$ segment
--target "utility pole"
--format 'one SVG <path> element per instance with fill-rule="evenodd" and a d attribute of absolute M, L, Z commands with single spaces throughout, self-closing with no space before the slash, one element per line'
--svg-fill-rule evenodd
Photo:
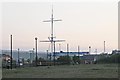
<path fill-rule="evenodd" d="M 36 46 L 35 44 L 36 48 L 36 67 L 37 65 L 37 36 L 35 39 Z"/>
<path fill-rule="evenodd" d="M 10 36 L 11 40 L 11 70 L 12 68 L 12 35 Z"/>
<path fill-rule="evenodd" d="M 18 50 L 18 66 L 20 67 L 19 55 L 19 47 Z"/>

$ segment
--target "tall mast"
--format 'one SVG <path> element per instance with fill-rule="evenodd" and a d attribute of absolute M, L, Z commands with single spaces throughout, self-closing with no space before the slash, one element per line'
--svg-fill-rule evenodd
<path fill-rule="evenodd" d="M 51 38 L 50 36 L 51 40 L 51 54 L 53 54 L 53 7 L 52 5 L 52 9 L 51 20 Z"/>
<path fill-rule="evenodd" d="M 53 7 L 52 5 L 52 9 L 51 20 L 51 39 L 53 42 L 53 35 L 54 37 L 53 32 Z"/>
<path fill-rule="evenodd" d="M 53 24 L 55 21 L 63 21 L 60 19 L 56 19 L 58 20 L 54 19 L 53 14 L 53 7 L 52 5 L 52 10 L 51 19 L 50 20 L 46 20 L 42 22 L 51 22 L 51 36 L 47 38 L 49 38 L 49 40 L 45 41 L 39 41 L 42 42 L 51 42 L 51 52 L 50 56 L 52 54 L 54 57 L 55 60 L 55 42 L 61 42 L 66 40 L 54 40 L 55 36 L 54 38 Z M 53 52 L 53 48 L 54 50 L 54 55 Z M 54 43 L 54 44 L 53 45 L 53 43 Z"/>

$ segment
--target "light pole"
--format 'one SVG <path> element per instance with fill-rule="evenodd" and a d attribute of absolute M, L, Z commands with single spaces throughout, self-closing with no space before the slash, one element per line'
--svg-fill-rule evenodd
<path fill-rule="evenodd" d="M 18 50 L 18 66 L 20 67 L 19 55 L 19 47 Z"/>
<path fill-rule="evenodd" d="M 36 45 L 35 43 L 36 49 L 36 67 L 37 65 L 37 38 L 36 36 L 35 41 Z"/>
<path fill-rule="evenodd" d="M 47 54 L 47 61 L 48 59 L 48 50 L 46 50 Z"/>
<path fill-rule="evenodd" d="M 28 51 L 30 52 L 30 67 L 32 63 L 32 51 Z"/>
<path fill-rule="evenodd" d="M 105 53 L 105 40 L 104 42 L 104 55 Z"/>
<path fill-rule="evenodd" d="M 11 66 L 11 70 L 12 68 L 12 35 L 10 36 L 11 40 L 11 65 L 10 63 Z"/>
<path fill-rule="evenodd" d="M 67 56 L 69 56 L 69 44 L 67 44 Z"/>
<path fill-rule="evenodd" d="M 67 64 L 69 64 L 69 57 L 70 59 L 69 54 L 69 44 L 67 44 Z"/>
<path fill-rule="evenodd" d="M 79 58 L 80 47 L 78 45 L 78 56 Z"/>
<path fill-rule="evenodd" d="M 97 54 L 97 49 L 95 49 L 95 53 Z"/>
<path fill-rule="evenodd" d="M 34 51 L 35 49 L 33 47 L 33 61 L 34 59 Z"/>
<path fill-rule="evenodd" d="M 89 55 L 91 52 L 91 46 L 89 46 Z"/>
<path fill-rule="evenodd" d="M 61 44 L 59 44 L 59 51 L 61 51 Z"/>

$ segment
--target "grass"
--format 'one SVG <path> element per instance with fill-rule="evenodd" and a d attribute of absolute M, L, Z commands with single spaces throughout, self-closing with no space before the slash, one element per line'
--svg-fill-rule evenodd
<path fill-rule="evenodd" d="M 17 68 L 12 70 L 8 69 L 3 69 L 3 78 L 117 78 L 118 76 L 118 65 L 116 64 L 81 64 L 79 65 L 64 65 L 48 66 L 50 67 L 46 66 L 33 67 Z"/>

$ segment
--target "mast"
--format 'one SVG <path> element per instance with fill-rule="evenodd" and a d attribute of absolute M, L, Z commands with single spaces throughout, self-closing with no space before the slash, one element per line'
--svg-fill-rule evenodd
<path fill-rule="evenodd" d="M 51 47 L 50 60 L 51 62 L 51 56 L 53 53 L 53 36 L 54 38 L 53 31 L 53 5 L 52 8 L 52 12 L 51 17 L 51 21 L 48 22 L 51 22 L 51 36 L 50 37 Z M 54 55 L 53 54 L 53 56 L 54 56 Z"/>
<path fill-rule="evenodd" d="M 51 33 L 50 37 L 47 38 L 50 40 L 44 41 L 39 41 L 42 42 L 50 42 L 51 44 L 51 51 L 50 55 L 54 55 L 53 56 L 55 62 L 55 42 L 61 42 L 66 40 L 57 40 L 53 39 L 55 38 L 54 34 L 54 30 L 52 29 L 54 28 L 53 23 L 57 21 L 63 21 L 60 19 L 56 19 L 58 20 L 54 19 L 53 11 L 53 7 L 52 5 L 52 10 L 51 19 L 50 20 L 46 20 L 42 22 L 51 22 Z M 54 49 L 54 53 L 53 51 Z"/>

